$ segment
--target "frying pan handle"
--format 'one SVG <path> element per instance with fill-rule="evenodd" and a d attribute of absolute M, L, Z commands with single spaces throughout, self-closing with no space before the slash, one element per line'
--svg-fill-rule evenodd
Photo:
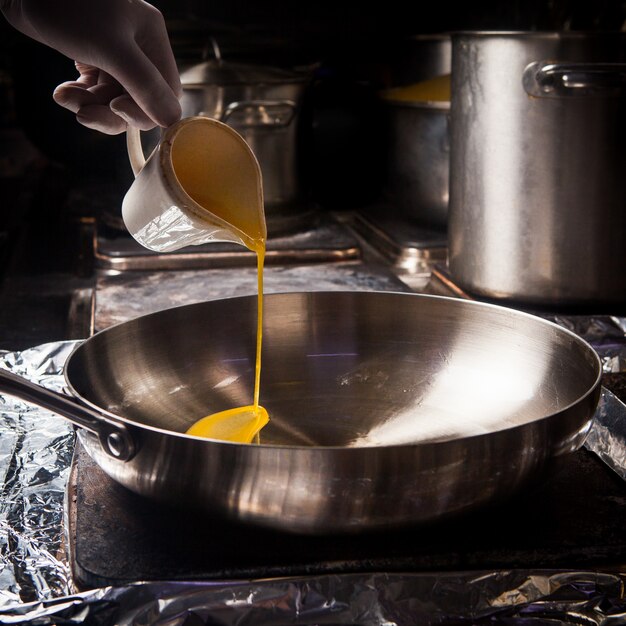
<path fill-rule="evenodd" d="M 0 391 L 53 412 L 67 419 L 75 425 L 91 432 L 97 436 L 104 450 L 111 456 L 118 460 L 128 461 L 136 454 L 136 446 L 130 431 L 125 425 L 80 404 L 72 398 L 37 385 L 13 373 L 0 369 Z"/>

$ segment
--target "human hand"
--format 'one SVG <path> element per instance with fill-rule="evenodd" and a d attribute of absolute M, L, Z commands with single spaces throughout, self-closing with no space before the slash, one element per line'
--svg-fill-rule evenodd
<path fill-rule="evenodd" d="M 11 24 L 26 35 L 57 50 L 75 61 L 80 78 L 58 85 L 53 94 L 55 102 L 75 113 L 81 124 L 108 134 L 118 134 L 125 131 L 128 124 L 147 130 L 159 125 L 165 127 L 177 121 L 181 114 L 179 99 L 182 92 L 179 76 L 162 14 L 153 6 L 142 0 L 15 0 L 0 0 L 0 9 Z"/>

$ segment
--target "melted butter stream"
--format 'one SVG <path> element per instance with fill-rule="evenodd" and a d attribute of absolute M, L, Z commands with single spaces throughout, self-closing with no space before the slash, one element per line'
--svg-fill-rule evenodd
<path fill-rule="evenodd" d="M 257 310 L 257 337 L 253 404 L 229 409 L 208 415 L 194 423 L 186 432 L 191 435 L 215 439 L 219 439 L 243 443 L 260 442 L 260 431 L 269 421 L 269 416 L 266 410 L 259 403 L 262 342 L 263 292 L 263 271 L 265 251 L 265 241 L 259 241 L 256 248 L 257 264 L 258 301 Z"/>
<path fill-rule="evenodd" d="M 268 413 L 259 403 L 262 341 L 263 297 L 263 273 L 266 243 L 266 233 L 258 165 L 249 151 L 236 143 L 228 135 L 216 133 L 204 135 L 201 127 L 188 133 L 172 146 L 172 164 L 177 178 L 184 189 L 196 203 L 231 226 L 243 244 L 257 255 L 257 278 L 258 296 L 256 353 L 253 404 L 229 409 L 208 415 L 193 424 L 185 433 L 195 436 L 244 443 L 260 442 L 259 432 L 269 421 Z M 223 158 L 218 164 L 208 153 L 209 148 L 212 154 L 224 155 L 230 150 L 230 159 Z M 234 163 L 236 167 L 226 168 L 226 162 Z M 223 139 L 223 145 L 219 143 Z"/>

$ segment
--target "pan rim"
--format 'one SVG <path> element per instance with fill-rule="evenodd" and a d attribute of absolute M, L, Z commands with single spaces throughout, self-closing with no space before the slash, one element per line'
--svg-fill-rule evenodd
<path fill-rule="evenodd" d="M 355 454 L 360 452 L 385 449 L 390 451 L 415 448 L 423 449 L 430 446 L 439 447 L 462 441 L 473 441 L 503 433 L 509 433 L 536 425 L 569 411 L 572 407 L 584 403 L 591 395 L 596 393 L 601 384 L 603 372 L 601 359 L 590 343 L 572 331 L 538 315 L 496 303 L 460 299 L 455 297 L 411 292 L 387 291 L 345 290 L 284 291 L 265 293 L 263 298 L 324 296 L 337 295 L 360 297 L 366 294 L 378 296 L 402 296 L 413 299 L 446 301 L 452 303 L 456 306 L 474 309 L 480 307 L 507 313 L 517 317 L 529 319 L 534 323 L 552 328 L 559 333 L 568 336 L 588 352 L 595 364 L 596 374 L 593 384 L 573 401 L 556 411 L 523 423 L 478 434 L 431 441 L 377 445 L 373 444 L 350 447 L 341 445 L 313 446 L 265 443 L 249 444 L 195 436 L 138 422 L 106 410 L 82 396 L 71 383 L 68 374 L 68 369 L 72 360 L 85 344 L 98 336 L 111 332 L 115 329 L 150 317 L 162 315 L 175 310 L 205 306 L 211 303 L 219 303 L 245 300 L 256 301 L 256 294 L 233 296 L 174 306 L 141 315 L 131 319 L 119 322 L 99 331 L 75 346 L 68 357 L 63 368 L 65 384 L 74 399 L 109 419 L 136 430 L 146 430 L 159 435 L 173 436 L 186 441 L 193 441 L 199 444 L 208 443 L 262 450 L 267 449 L 291 450 L 310 454 L 319 451 L 335 450 L 347 454 Z M 593 413 L 588 420 L 593 421 Z"/>

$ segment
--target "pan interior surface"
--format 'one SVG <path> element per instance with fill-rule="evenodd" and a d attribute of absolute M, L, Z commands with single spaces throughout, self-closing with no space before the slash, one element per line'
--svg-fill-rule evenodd
<path fill-rule="evenodd" d="M 536 317 L 502 307 L 433 296 L 376 292 L 314 292 L 265 295 L 260 401 L 271 417 L 261 434 L 262 445 L 364 447 L 452 440 L 507 429 L 553 415 L 577 402 L 599 384 L 599 360 L 591 348 L 576 336 Z M 104 330 L 80 345 L 67 362 L 66 376 L 75 393 L 88 403 L 142 425 L 182 433 L 193 423 L 207 414 L 250 403 L 253 395 L 256 336 L 256 296 L 205 302 L 154 313 Z"/>

